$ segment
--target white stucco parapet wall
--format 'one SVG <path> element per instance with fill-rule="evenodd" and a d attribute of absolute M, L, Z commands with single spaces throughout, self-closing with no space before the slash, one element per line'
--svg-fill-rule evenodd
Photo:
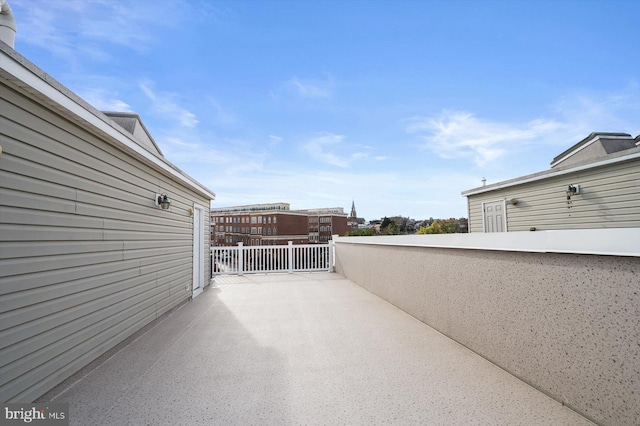
<path fill-rule="evenodd" d="M 609 229 L 557 230 L 526 232 L 479 233 L 459 234 L 413 235 L 378 236 L 368 237 L 340 237 L 334 236 L 335 243 L 428 247 L 485 250 L 533 252 L 565 253 L 640 257 L 640 228 L 613 228 Z"/>

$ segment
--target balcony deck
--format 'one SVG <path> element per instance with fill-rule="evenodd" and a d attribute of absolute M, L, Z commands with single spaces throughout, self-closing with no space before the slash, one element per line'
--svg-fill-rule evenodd
<path fill-rule="evenodd" d="M 395 307 L 337 274 L 327 273 L 283 274 L 217 277 L 214 286 L 166 317 L 93 369 L 64 383 L 37 402 L 69 402 L 71 424 L 85 425 L 142 424 L 222 424 L 226 425 L 339 424 L 410 424 L 431 425 L 494 424 L 525 425 L 593 425 L 589 421 Z"/>

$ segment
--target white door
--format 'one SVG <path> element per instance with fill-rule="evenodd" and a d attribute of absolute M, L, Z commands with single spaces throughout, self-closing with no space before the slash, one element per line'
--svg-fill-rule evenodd
<path fill-rule="evenodd" d="M 194 204 L 193 229 L 193 297 L 197 296 L 204 288 L 204 237 L 204 207 Z"/>
<path fill-rule="evenodd" d="M 504 232 L 506 225 L 506 212 L 504 199 L 499 201 L 489 202 L 483 203 L 483 212 L 484 232 Z"/>

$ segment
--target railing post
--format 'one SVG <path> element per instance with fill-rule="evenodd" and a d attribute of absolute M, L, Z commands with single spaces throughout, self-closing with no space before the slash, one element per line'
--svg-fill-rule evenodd
<path fill-rule="evenodd" d="M 335 243 L 333 239 L 333 237 L 329 242 L 329 248 L 328 246 L 329 254 L 329 260 L 328 258 L 329 263 L 328 268 L 328 272 L 334 272 L 334 255 Z"/>
<path fill-rule="evenodd" d="M 293 241 L 288 241 L 288 247 L 287 251 L 288 255 L 288 273 L 293 273 Z"/>
<path fill-rule="evenodd" d="M 244 269 L 243 260 L 244 256 L 243 249 L 243 242 L 239 241 L 237 249 L 238 253 L 238 258 L 237 262 L 238 268 L 238 273 L 239 275 L 243 275 Z"/>

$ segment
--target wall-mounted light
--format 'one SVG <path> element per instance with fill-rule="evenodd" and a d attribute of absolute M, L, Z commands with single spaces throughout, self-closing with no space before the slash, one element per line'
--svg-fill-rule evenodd
<path fill-rule="evenodd" d="M 580 186 L 578 185 L 569 184 L 567 189 L 566 192 L 568 197 L 573 196 L 571 195 L 576 195 L 580 194 Z"/>
<path fill-rule="evenodd" d="M 514 206 L 518 204 L 518 200 L 516 198 L 512 198 L 510 199 L 505 199 L 505 204 L 508 205 L 514 205 Z"/>
<path fill-rule="evenodd" d="M 171 201 L 167 196 L 166 194 L 157 194 L 156 192 L 155 197 L 155 206 L 159 206 L 163 209 L 169 209 L 171 202 Z"/>

